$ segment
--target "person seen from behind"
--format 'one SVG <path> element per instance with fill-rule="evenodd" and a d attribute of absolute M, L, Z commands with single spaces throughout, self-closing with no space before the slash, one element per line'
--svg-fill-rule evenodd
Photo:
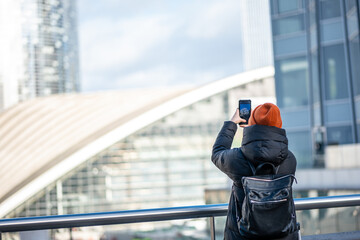
<path fill-rule="evenodd" d="M 292 230 L 284 236 L 275 238 L 253 237 L 249 238 L 249 236 L 243 233 L 241 224 L 243 211 L 243 204 L 245 196 L 245 192 L 243 188 L 242 177 L 254 176 L 251 166 L 256 167 L 264 163 L 270 163 L 276 167 L 279 175 L 295 174 L 297 162 L 295 157 L 292 152 L 288 149 L 288 141 L 285 129 L 282 129 L 282 121 L 279 108 L 275 105 L 271 103 L 265 103 L 256 107 L 251 113 L 248 125 L 240 125 L 243 129 L 242 147 L 230 149 L 239 124 L 247 121 L 239 117 L 239 109 L 237 109 L 230 121 L 225 121 L 222 128 L 218 134 L 212 150 L 212 162 L 233 181 L 232 189 L 228 207 L 227 217 L 224 234 L 224 239 L 229 240 L 238 239 L 242 240 L 263 239 L 277 239 L 285 240 L 292 239 L 296 240 L 299 239 L 298 228 Z M 272 224 L 277 224 L 274 220 Z M 296 222 L 295 210 L 294 216 Z"/>

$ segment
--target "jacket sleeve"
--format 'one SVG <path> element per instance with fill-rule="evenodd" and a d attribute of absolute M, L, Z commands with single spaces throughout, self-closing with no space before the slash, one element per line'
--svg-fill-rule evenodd
<path fill-rule="evenodd" d="M 237 130 L 237 125 L 230 121 L 226 121 L 224 124 L 217 137 L 212 151 L 212 158 L 211 156 L 212 161 L 216 166 L 218 168 L 227 175 L 234 181 L 241 181 L 242 176 L 247 175 L 245 171 L 249 168 L 247 165 L 241 152 L 238 148 L 231 149 L 232 142 L 235 134 Z"/>

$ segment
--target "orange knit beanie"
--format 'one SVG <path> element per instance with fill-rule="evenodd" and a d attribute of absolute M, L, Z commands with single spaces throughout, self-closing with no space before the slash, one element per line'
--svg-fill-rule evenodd
<path fill-rule="evenodd" d="M 271 103 L 266 103 L 256 107 L 252 112 L 249 121 L 249 122 L 248 126 L 257 124 L 260 125 L 274 126 L 280 128 L 282 127 L 282 122 L 279 108 L 275 105 Z"/>

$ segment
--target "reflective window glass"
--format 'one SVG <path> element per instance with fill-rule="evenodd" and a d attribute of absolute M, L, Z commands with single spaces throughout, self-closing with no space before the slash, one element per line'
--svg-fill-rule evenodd
<path fill-rule="evenodd" d="M 279 19 L 274 21 L 274 27 L 273 32 L 274 30 L 274 35 L 281 35 L 293 33 L 297 32 L 304 31 L 304 15 L 302 14 L 294 16 Z"/>
<path fill-rule="evenodd" d="M 284 128 L 297 127 L 310 127 L 310 113 L 309 108 L 305 107 L 301 107 L 303 108 L 298 108 L 289 110 L 285 110 L 285 109 L 281 111 L 281 114 Z"/>
<path fill-rule="evenodd" d="M 347 17 L 347 21 L 348 37 L 351 38 L 356 34 L 358 34 L 359 30 L 358 15 L 356 11 L 352 11 Z"/>
<path fill-rule="evenodd" d="M 312 90 L 313 102 L 316 103 L 320 102 L 320 86 L 319 77 L 318 60 L 318 56 L 317 52 L 313 52 L 311 56 L 311 64 L 312 68 L 311 68 L 312 86 Z"/>
<path fill-rule="evenodd" d="M 309 14 L 310 26 L 311 26 L 315 25 L 317 21 L 316 16 L 317 15 L 316 10 L 316 4 L 315 0 L 309 0 Z"/>
<path fill-rule="evenodd" d="M 324 60 L 325 86 L 325 91 L 326 99 L 329 100 L 340 99 L 348 97 L 348 83 L 345 62 L 344 45 L 342 44 L 335 45 L 323 47 L 324 56 Z"/>
<path fill-rule="evenodd" d="M 346 0 L 346 10 L 348 11 L 352 9 L 354 7 L 356 7 L 356 0 Z"/>
<path fill-rule="evenodd" d="M 342 19 L 338 19 L 337 21 L 333 21 L 325 23 L 320 24 L 321 40 L 323 42 L 335 41 L 344 40 L 345 36 L 344 32 L 344 23 Z"/>
<path fill-rule="evenodd" d="M 292 151 L 295 156 L 297 160 L 297 168 L 308 168 L 312 167 L 312 158 L 311 137 L 310 132 L 306 131 L 296 132 L 291 132 L 289 131 L 287 135 L 289 142 L 289 150 Z"/>
<path fill-rule="evenodd" d="M 276 56 L 288 55 L 305 53 L 307 50 L 306 38 L 306 34 L 302 34 L 298 35 L 295 35 L 295 36 L 278 39 L 274 41 L 274 52 Z"/>
<path fill-rule="evenodd" d="M 320 104 L 315 104 L 313 107 L 313 115 L 314 125 L 317 126 L 321 126 L 322 124 L 322 118 Z"/>
<path fill-rule="evenodd" d="M 360 70 L 359 66 L 360 62 L 360 52 L 359 43 L 360 45 L 359 39 L 359 35 L 358 35 L 349 42 L 351 66 L 351 72 L 353 84 L 354 94 L 356 95 L 360 95 Z"/>
<path fill-rule="evenodd" d="M 275 1 L 277 0 L 270 0 L 270 5 L 271 13 L 272 15 L 276 14 L 275 5 Z"/>
<path fill-rule="evenodd" d="M 308 68 L 307 61 L 306 57 L 298 57 L 289 59 L 277 61 L 275 64 L 276 70 L 276 79 L 277 93 L 278 105 L 281 107 L 293 107 L 300 106 L 308 104 Z"/>
<path fill-rule="evenodd" d="M 353 137 L 353 130 L 351 126 L 340 126 L 338 127 L 328 127 L 327 130 L 327 137 L 328 145 L 335 145 L 352 143 L 354 142 Z"/>
<path fill-rule="evenodd" d="M 356 118 L 360 123 L 360 99 L 359 97 L 355 99 L 355 110 Z"/>
<path fill-rule="evenodd" d="M 317 46 L 317 35 L 318 31 L 317 26 L 317 14 L 318 14 L 315 8 L 315 4 L 314 0 L 309 3 L 309 13 L 307 18 L 309 19 L 309 23 L 310 35 L 311 43 L 310 47 L 313 48 Z"/>
<path fill-rule="evenodd" d="M 317 34 L 318 32 L 316 26 L 317 25 L 315 25 L 310 28 L 309 36 L 310 34 L 310 46 L 311 50 L 317 49 L 318 45 L 318 38 Z"/>
<path fill-rule="evenodd" d="M 325 118 L 324 120 L 329 123 L 333 123 L 338 122 L 338 123 L 345 122 L 350 122 L 352 119 L 352 112 L 351 108 L 350 101 L 335 101 L 337 102 L 325 103 L 324 114 L 325 112 Z"/>
<path fill-rule="evenodd" d="M 297 10 L 301 5 L 300 6 L 301 2 L 300 0 L 278 0 L 278 7 L 279 13 L 282 13 Z"/>
<path fill-rule="evenodd" d="M 327 19 L 331 18 L 340 17 L 341 15 L 341 11 L 340 0 L 324 0 L 320 1 L 320 18 L 323 19 Z"/>

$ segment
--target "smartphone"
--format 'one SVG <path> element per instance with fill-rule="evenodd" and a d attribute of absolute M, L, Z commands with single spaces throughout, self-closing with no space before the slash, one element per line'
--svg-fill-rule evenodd
<path fill-rule="evenodd" d="M 250 117 L 251 111 L 251 100 L 247 99 L 248 100 L 239 100 L 239 110 L 240 116 L 241 118 L 246 120 L 246 124 L 245 122 L 239 123 L 239 125 L 247 125 Z"/>

